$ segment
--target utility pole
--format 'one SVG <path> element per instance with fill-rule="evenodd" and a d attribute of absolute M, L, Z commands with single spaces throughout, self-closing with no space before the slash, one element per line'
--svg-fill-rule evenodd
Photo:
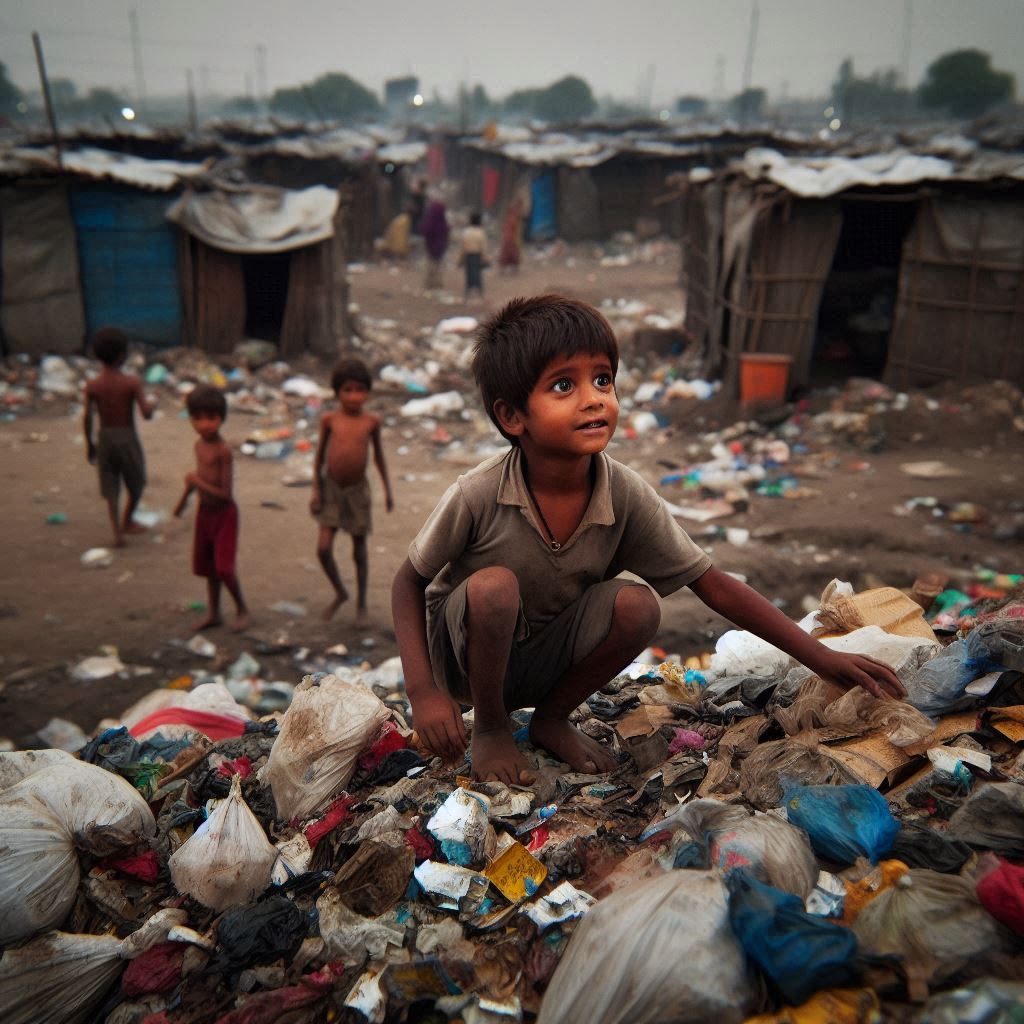
<path fill-rule="evenodd" d="M 185 70 L 186 72 L 188 119 L 190 131 L 194 134 L 198 131 L 198 121 L 196 100 L 193 75 L 191 68 Z"/>
<path fill-rule="evenodd" d="M 266 103 L 268 96 L 267 67 L 267 49 L 265 45 L 261 43 L 256 46 L 256 97 L 257 102 L 261 107 Z"/>
<path fill-rule="evenodd" d="M 759 0 L 752 0 L 751 15 L 744 66 L 742 88 L 744 92 L 751 88 L 752 80 L 752 71 L 756 47 L 759 19 Z"/>
<path fill-rule="evenodd" d="M 144 111 L 146 104 L 146 94 L 141 49 L 141 40 L 137 12 L 134 8 L 129 11 L 130 28 L 133 56 L 136 98 L 136 106 L 140 112 Z"/>
<path fill-rule="evenodd" d="M 34 31 L 32 36 L 36 60 L 46 112 L 49 124 L 58 167 L 62 167 L 62 152 L 55 113 L 50 90 L 40 36 L 38 32 Z"/>
<path fill-rule="evenodd" d="M 904 0 L 901 55 L 900 61 L 901 83 L 906 90 L 911 88 L 909 68 L 912 38 L 912 23 L 913 19 L 912 0 Z"/>

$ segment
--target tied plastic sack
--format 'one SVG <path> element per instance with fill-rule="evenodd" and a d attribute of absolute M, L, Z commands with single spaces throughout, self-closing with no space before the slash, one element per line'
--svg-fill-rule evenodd
<path fill-rule="evenodd" d="M 900 956 L 912 999 L 924 997 L 927 985 L 938 984 L 967 965 L 980 973 L 987 958 L 1012 947 L 1013 936 L 988 914 L 977 899 L 971 882 L 963 878 L 921 869 L 908 872 L 891 888 L 880 893 L 861 911 L 852 927 L 865 953 L 876 955 L 895 955 Z"/>
<path fill-rule="evenodd" d="M 809 785 L 822 785 L 828 787 L 852 781 L 852 776 L 842 765 L 823 750 L 797 739 L 784 739 L 759 744 L 743 761 L 739 777 L 739 789 L 746 800 L 757 809 L 766 810 L 778 806 L 782 800 L 786 786 L 794 781 Z"/>
<path fill-rule="evenodd" d="M 230 907 L 252 902 L 268 886 L 278 851 L 268 840 L 260 823 L 247 806 L 241 792 L 241 777 L 236 774 L 232 779 L 230 793 L 226 799 L 218 803 L 212 814 L 170 858 L 168 862 L 172 881 L 179 892 L 189 895 L 205 906 L 218 912 Z"/>
<path fill-rule="evenodd" d="M 674 816 L 675 820 L 691 839 L 707 847 L 710 865 L 721 869 L 727 874 L 739 868 L 747 868 L 759 879 L 775 887 L 794 894 L 805 900 L 815 886 L 820 871 L 805 833 L 773 815 L 757 814 L 751 816 L 744 808 L 709 799 L 704 799 L 685 804 Z"/>
<path fill-rule="evenodd" d="M 0 1019 L 6 1024 L 82 1024 L 93 1019 L 94 1012 L 129 960 L 143 954 L 166 939 L 170 929 L 185 919 L 184 911 L 169 909 L 158 912 L 138 930 L 123 940 L 107 935 L 89 935 L 49 932 L 20 947 L 7 949 L 0 960 Z"/>
<path fill-rule="evenodd" d="M 966 691 L 969 684 L 980 677 L 996 671 L 1024 671 L 1024 625 L 1016 620 L 996 620 L 978 626 L 963 640 L 955 641 L 938 656 L 921 667 L 919 671 L 906 680 L 907 701 L 926 715 L 943 715 L 973 706 L 979 699 Z"/>
<path fill-rule="evenodd" d="M 815 852 L 826 859 L 845 864 L 852 864 L 860 857 L 865 857 L 873 863 L 890 850 L 900 827 L 894 818 L 884 797 L 869 785 L 856 784 L 832 786 L 794 786 L 786 789 L 785 808 L 789 822 L 805 831 Z"/>
<path fill-rule="evenodd" d="M 730 928 L 725 887 L 717 872 L 674 871 L 615 892 L 592 908 L 575 931 L 548 987 L 536 1024 L 566 1024 L 580 1020 L 592 1024 L 683 1024 L 741 1024 L 756 1002 L 744 954 Z"/>
<path fill-rule="evenodd" d="M 78 850 L 102 857 L 133 846 L 156 832 L 154 817 L 140 794 L 124 780 L 100 768 L 80 762 L 65 752 L 42 751 L 0 754 L 0 916 L 0 945 L 17 942 L 62 923 L 75 900 L 80 878 Z"/>
<path fill-rule="evenodd" d="M 296 689 L 294 698 L 283 719 L 267 763 L 261 774 L 261 781 L 271 786 L 278 815 L 284 819 L 311 817 L 324 808 L 337 793 L 345 788 L 354 773 L 358 756 L 374 739 L 389 716 L 389 710 L 368 687 L 328 675 L 317 680 L 307 675 Z"/>
<path fill-rule="evenodd" d="M 857 953 L 857 941 L 850 929 L 805 912 L 801 899 L 763 884 L 747 870 L 737 870 L 726 879 L 729 892 L 729 918 L 734 932 L 746 952 L 770 980 L 789 1005 L 801 1005 L 819 990 L 847 986 L 855 983 L 858 976 L 855 960 Z"/>
<path fill-rule="evenodd" d="M 949 837 L 1003 856 L 1020 859 L 1024 858 L 1024 786 L 1013 782 L 987 784 L 976 789 L 952 815 L 947 833 Z"/>

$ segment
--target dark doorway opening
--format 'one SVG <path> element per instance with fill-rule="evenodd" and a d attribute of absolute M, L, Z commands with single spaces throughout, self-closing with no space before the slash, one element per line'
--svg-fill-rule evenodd
<path fill-rule="evenodd" d="M 284 317 L 289 281 L 290 253 L 242 256 L 242 264 L 246 301 L 246 316 L 245 329 L 247 337 L 277 343 L 280 339 Z"/>
<path fill-rule="evenodd" d="M 818 386 L 853 376 L 880 377 L 885 367 L 897 296 L 903 241 L 916 216 L 918 205 L 917 201 L 886 200 L 873 198 L 847 199 L 842 204 L 842 225 L 832 264 L 823 289 L 811 367 L 812 384 Z"/>

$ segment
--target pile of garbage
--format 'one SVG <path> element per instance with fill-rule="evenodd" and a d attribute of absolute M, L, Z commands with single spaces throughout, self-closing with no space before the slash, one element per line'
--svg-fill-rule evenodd
<path fill-rule="evenodd" d="M 577 726 L 615 752 L 620 767 L 606 776 L 577 773 L 524 743 L 529 711 L 513 716 L 537 779 L 527 788 L 472 780 L 470 764 L 444 765 L 418 745 L 396 658 L 373 669 L 338 664 L 295 685 L 261 683 L 248 662 L 215 679 L 201 675 L 157 689 L 103 727 L 76 753 L 38 749 L 0 754 L 0 1020 L 121 1024 L 257 1024 L 279 1020 L 557 1022 L 987 1020 L 1024 1000 L 1024 592 L 1008 574 L 1009 589 L 975 602 L 971 626 L 945 646 L 924 615 L 945 589 L 919 603 L 894 588 L 854 592 L 836 580 L 799 625 L 837 649 L 868 654 L 891 665 L 908 689 L 907 702 L 880 701 L 859 690 L 843 692 L 752 635 L 732 630 L 708 653 L 683 659 L 651 649 L 573 714 Z"/>

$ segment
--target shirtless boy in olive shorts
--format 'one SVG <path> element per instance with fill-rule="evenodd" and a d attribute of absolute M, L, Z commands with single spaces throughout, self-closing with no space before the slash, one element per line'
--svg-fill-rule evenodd
<path fill-rule="evenodd" d="M 372 384 L 366 365 L 354 358 L 338 362 L 332 373 L 331 385 L 341 408 L 322 417 L 314 470 L 313 492 L 309 508 L 320 525 L 317 550 L 318 559 L 336 595 L 323 614 L 324 619 L 330 619 L 349 596 L 340 578 L 333 553 L 334 536 L 339 528 L 352 536 L 357 583 L 356 626 L 367 625 L 367 591 L 368 565 L 366 537 L 371 531 L 371 498 L 366 469 L 371 443 L 374 461 L 384 486 L 387 512 L 393 510 L 394 502 L 381 442 L 380 418 L 363 410 Z"/>
<path fill-rule="evenodd" d="M 97 331 L 93 343 L 94 354 L 103 365 L 101 373 L 86 384 L 84 426 L 87 460 L 98 468 L 101 495 L 107 503 L 115 547 L 123 546 L 123 535 L 144 532 L 144 527 L 132 519 L 146 483 L 146 470 L 142 448 L 135 428 L 134 409 L 136 405 L 146 420 L 152 418 L 153 406 L 146 397 L 139 377 L 121 371 L 127 352 L 127 338 L 119 329 L 107 327 Z M 128 497 L 122 519 L 119 514 L 120 487 L 123 480 Z M 97 439 L 93 438 L 93 419 L 98 414 L 100 425 Z"/>

